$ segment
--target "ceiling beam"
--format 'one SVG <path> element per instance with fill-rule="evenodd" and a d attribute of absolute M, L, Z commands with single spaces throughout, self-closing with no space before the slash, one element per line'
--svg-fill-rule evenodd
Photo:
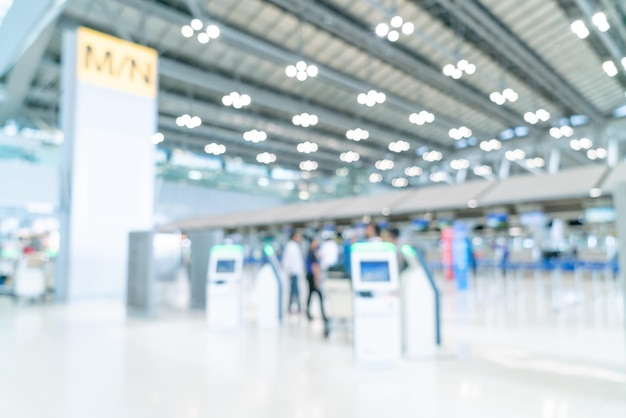
<path fill-rule="evenodd" d="M 7 100 L 0 107 L 0 126 L 4 124 L 8 119 L 15 118 L 23 106 L 26 96 L 39 69 L 40 63 L 54 33 L 54 24 L 50 24 L 17 61 L 7 76 L 6 89 Z"/>
<path fill-rule="evenodd" d="M 291 0 L 267 0 L 297 16 L 322 28 L 365 52 L 369 53 L 403 71 L 411 76 L 421 80 L 445 94 L 511 126 L 525 125 L 522 117 L 507 109 L 496 105 L 488 99 L 486 95 L 468 85 L 445 76 L 436 66 L 385 41 L 373 35 L 372 30 L 361 26 L 317 2 L 309 1 L 296 2 Z"/>
<path fill-rule="evenodd" d="M 322 79 L 340 88 L 357 94 L 374 88 L 383 90 L 373 84 L 359 80 L 303 56 L 261 39 L 254 35 L 233 27 L 212 17 L 204 17 L 210 22 L 216 24 L 220 27 L 220 40 L 225 43 L 234 46 L 281 65 L 291 64 L 304 58 L 311 63 L 315 63 L 319 70 L 318 78 Z M 188 24 L 192 16 L 158 3 L 149 3 L 144 0 L 113 0 L 124 6 L 142 10 L 148 8 L 152 14 L 162 19 L 167 23 L 178 27 Z M 424 106 L 385 91 L 387 98 L 386 103 L 407 112 L 407 119 L 409 113 L 421 110 Z M 447 130 L 452 126 L 459 126 L 463 125 L 462 121 L 449 116 L 438 114 L 434 123 L 439 124 Z M 419 141 L 428 146 L 441 148 L 445 146 L 415 134 L 413 141 Z M 485 132 L 478 127 L 474 131 L 486 137 L 494 134 Z"/>
<path fill-rule="evenodd" d="M 339 165 L 339 153 L 350 150 L 359 153 L 363 161 L 374 161 L 380 158 L 380 148 L 369 142 L 356 142 L 325 133 L 319 129 L 297 127 L 281 120 L 270 118 L 249 112 L 234 109 L 186 97 L 162 89 L 159 93 L 159 112 L 180 115 L 189 112 L 193 109 L 202 111 L 201 117 L 206 121 L 211 121 L 215 124 L 245 131 L 251 129 L 261 129 L 270 135 L 274 135 L 292 141 L 295 145 L 300 142 L 308 141 L 317 143 L 320 149 L 334 150 L 337 154 L 337 160 Z M 50 105 L 55 105 L 58 101 L 58 95 L 53 91 L 32 90 L 29 94 L 31 99 Z M 41 68 L 45 69 L 49 74 L 59 76 L 60 66 L 50 58 L 45 58 L 41 64 Z M 207 82 L 221 84 L 221 80 L 214 80 L 205 72 L 201 72 L 198 76 Z M 233 86 L 221 86 L 224 93 L 232 91 Z M 301 102 L 296 106 L 304 106 Z M 273 101 L 280 101 L 278 98 Z M 290 110 L 295 111 L 295 107 Z"/>
<path fill-rule="evenodd" d="M 589 25 L 599 38 L 606 49 L 615 62 L 618 71 L 625 75 L 626 69 L 621 65 L 621 61 L 624 56 L 624 52 L 620 46 L 618 46 L 608 32 L 603 32 L 598 29 L 595 24 Z M 586 0 L 574 0 L 579 9 L 588 22 L 592 22 L 592 19 L 595 12 L 591 4 Z M 622 24 L 618 20 L 614 24 Z"/>
<path fill-rule="evenodd" d="M 603 123 L 605 119 L 604 115 L 589 102 L 551 67 L 539 57 L 519 38 L 474 0 L 435 0 L 440 4 L 451 14 L 486 41 L 500 54 L 516 65 L 521 69 L 528 69 L 524 72 L 528 78 L 549 91 L 553 91 L 562 98 L 571 109 L 586 115 L 596 123 Z"/>

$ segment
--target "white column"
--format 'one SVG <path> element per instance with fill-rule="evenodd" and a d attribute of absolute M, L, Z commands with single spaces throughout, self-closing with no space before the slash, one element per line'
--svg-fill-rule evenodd
<path fill-rule="evenodd" d="M 154 187 L 154 146 L 150 140 L 157 127 L 157 53 L 153 50 L 84 28 L 66 30 L 63 35 L 62 70 L 61 125 L 65 134 L 63 171 L 69 190 L 62 203 L 62 242 L 59 264 L 59 289 L 61 298 L 69 300 L 97 297 L 124 298 L 126 287 L 129 232 L 135 230 L 151 230 L 153 225 Z"/>

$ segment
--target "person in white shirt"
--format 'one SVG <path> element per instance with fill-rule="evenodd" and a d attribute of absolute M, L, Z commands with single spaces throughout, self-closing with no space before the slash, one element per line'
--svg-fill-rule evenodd
<path fill-rule="evenodd" d="M 330 231 L 323 231 L 322 236 L 323 242 L 320 247 L 318 256 L 319 256 L 320 269 L 322 272 L 322 278 L 326 278 L 326 273 L 331 266 L 336 265 L 339 261 L 339 247 L 337 243 L 334 238 L 334 232 Z"/>
<path fill-rule="evenodd" d="M 286 311 L 291 312 L 291 308 L 295 301 L 297 308 L 297 312 L 301 313 L 301 305 L 299 287 L 299 280 L 304 277 L 305 269 L 304 259 L 300 245 L 302 235 L 297 231 L 293 231 L 290 237 L 290 241 L 286 245 L 283 252 L 282 265 L 283 269 L 289 280 L 290 288 L 289 299 Z"/>

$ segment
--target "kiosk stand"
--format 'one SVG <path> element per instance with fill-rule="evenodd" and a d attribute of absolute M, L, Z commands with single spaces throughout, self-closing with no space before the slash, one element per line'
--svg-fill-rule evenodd
<path fill-rule="evenodd" d="M 424 257 L 409 245 L 403 245 L 400 250 L 409 267 L 400 274 L 400 281 L 402 304 L 403 341 L 405 356 L 410 357 L 432 356 L 437 353 L 437 348 L 441 343 L 439 291 L 432 276 L 426 267 Z"/>
<path fill-rule="evenodd" d="M 257 323 L 260 328 L 271 328 L 276 327 L 280 324 L 283 314 L 283 284 L 285 281 L 272 245 L 265 245 L 264 251 L 267 261 L 258 272 L 256 278 L 257 318 Z"/>
<path fill-rule="evenodd" d="M 216 331 L 228 331 L 238 329 L 242 322 L 243 301 L 242 288 L 243 247 L 239 245 L 216 245 L 211 248 L 207 276 L 206 296 L 207 304 L 206 312 L 209 329 Z"/>
<path fill-rule="evenodd" d="M 353 340 L 355 361 L 357 365 L 370 366 L 386 366 L 393 365 L 399 360 L 401 353 L 401 323 L 399 289 L 398 258 L 395 245 L 388 243 L 356 243 L 351 246 L 351 263 L 353 286 L 353 310 L 354 332 Z"/>

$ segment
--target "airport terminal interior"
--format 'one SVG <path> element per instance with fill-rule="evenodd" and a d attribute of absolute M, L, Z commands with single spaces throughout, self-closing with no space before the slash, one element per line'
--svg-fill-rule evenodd
<path fill-rule="evenodd" d="M 317 417 L 626 418 L 626 44 L 626 0 L 0 0 L 0 416 L 14 418 Z"/>

